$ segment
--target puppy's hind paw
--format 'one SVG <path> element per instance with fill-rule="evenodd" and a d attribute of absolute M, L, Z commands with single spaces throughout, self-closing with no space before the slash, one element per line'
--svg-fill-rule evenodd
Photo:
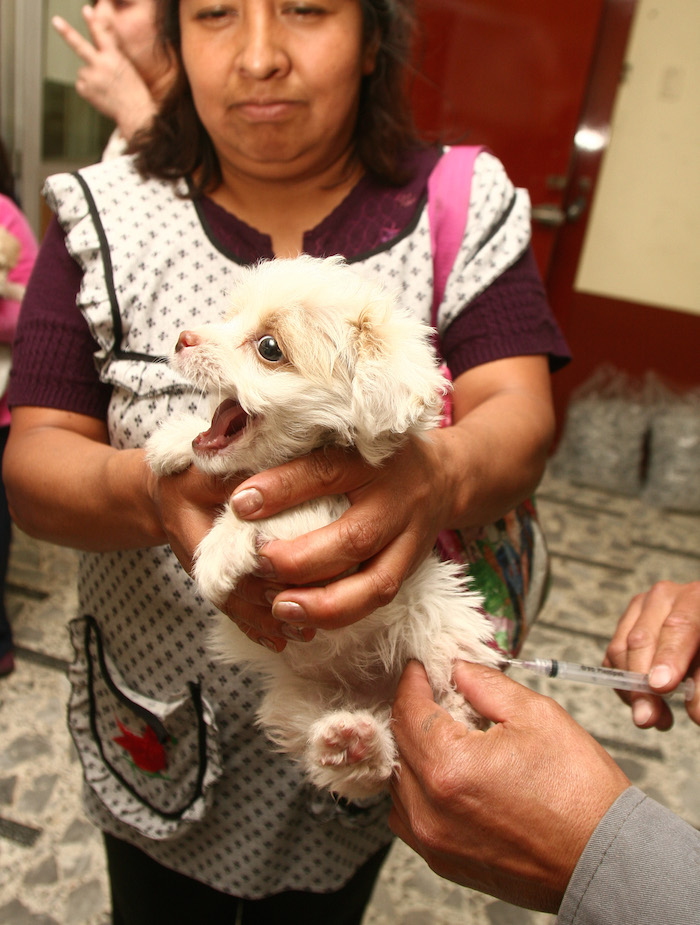
<path fill-rule="evenodd" d="M 338 711 L 317 721 L 311 729 L 307 759 L 308 770 L 316 785 L 352 799 L 364 798 L 375 794 L 384 789 L 393 769 L 395 761 L 395 746 L 388 725 L 369 712 Z"/>

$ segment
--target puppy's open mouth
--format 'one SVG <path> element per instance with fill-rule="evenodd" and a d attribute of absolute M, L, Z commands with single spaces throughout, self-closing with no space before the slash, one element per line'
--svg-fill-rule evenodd
<path fill-rule="evenodd" d="M 238 402 L 233 399 L 226 399 L 218 407 L 213 415 L 211 427 L 206 431 L 199 434 L 193 441 L 193 447 L 197 453 L 216 453 L 225 449 L 241 434 L 249 420 L 249 416 L 243 409 Z"/>

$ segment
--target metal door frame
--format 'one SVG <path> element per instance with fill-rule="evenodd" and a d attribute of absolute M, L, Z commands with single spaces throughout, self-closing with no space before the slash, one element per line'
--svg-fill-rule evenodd
<path fill-rule="evenodd" d="M 23 211 L 37 236 L 41 237 L 46 217 L 41 192 L 46 177 L 57 172 L 72 171 L 84 165 L 81 161 L 42 160 L 42 143 L 44 122 L 43 99 L 45 68 L 45 49 L 48 9 L 48 0 L 0 0 L 0 131 L 11 158 Z"/>
<path fill-rule="evenodd" d="M 1 46 L 0 57 L 2 64 L 2 135 L 10 154 L 17 181 L 17 190 L 25 213 L 35 233 L 39 234 L 41 203 L 41 188 L 49 170 L 42 170 L 41 159 L 43 36 L 45 5 L 44 0 L 2 0 Z"/>

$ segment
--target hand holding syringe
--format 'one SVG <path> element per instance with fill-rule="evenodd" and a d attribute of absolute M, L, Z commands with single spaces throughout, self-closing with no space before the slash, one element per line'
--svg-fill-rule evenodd
<path fill-rule="evenodd" d="M 619 669 L 583 665 L 551 659 L 536 658 L 528 660 L 514 659 L 505 659 L 505 666 L 521 668 L 543 676 L 581 682 L 608 687 L 618 690 L 641 692 L 669 699 L 680 695 L 685 701 L 689 701 L 694 697 L 695 683 L 691 677 L 680 682 L 676 689 L 668 694 L 661 694 L 649 685 L 648 675 Z"/>

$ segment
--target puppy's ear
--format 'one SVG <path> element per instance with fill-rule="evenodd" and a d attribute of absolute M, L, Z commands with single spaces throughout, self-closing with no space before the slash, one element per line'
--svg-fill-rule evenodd
<path fill-rule="evenodd" d="M 397 307 L 377 303 L 365 307 L 358 321 L 354 343 L 354 374 L 352 384 L 352 409 L 356 446 L 369 463 L 378 464 L 391 453 L 407 434 L 429 430 L 439 425 L 445 396 L 451 387 L 440 372 L 430 341 L 431 329 Z"/>

